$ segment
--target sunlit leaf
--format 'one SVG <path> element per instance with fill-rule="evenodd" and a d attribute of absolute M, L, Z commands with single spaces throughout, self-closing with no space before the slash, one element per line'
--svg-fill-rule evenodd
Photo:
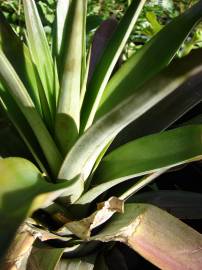
<path fill-rule="evenodd" d="M 92 123 L 95 114 L 99 104 L 102 94 L 111 75 L 114 68 L 125 45 L 129 36 L 133 29 L 138 17 L 145 2 L 145 0 L 139 0 L 137 1 L 133 1 L 128 9 L 109 42 L 102 57 L 98 63 L 93 76 L 89 84 L 84 101 L 82 111 L 82 117 L 81 121 L 82 129 L 83 130 L 87 129 Z"/>
<path fill-rule="evenodd" d="M 59 177 L 61 179 L 71 179 L 80 174 L 82 175 L 85 181 L 88 177 L 97 159 L 104 148 L 119 132 L 131 122 L 137 119 L 164 98 L 176 90 L 181 85 L 192 80 L 201 78 L 202 66 L 200 62 L 196 63 L 195 60 L 187 62 L 185 58 L 173 63 L 157 76 L 147 82 L 140 88 L 132 96 L 115 108 L 109 113 L 94 124 L 77 142 L 66 157 L 60 170 Z"/>
<path fill-rule="evenodd" d="M 97 118 L 103 116 L 124 99 L 134 94 L 135 91 L 146 81 L 156 74 L 171 62 L 176 53 L 187 36 L 192 29 L 201 18 L 202 8 L 202 3 L 200 0 L 198 3 L 186 11 L 185 13 L 178 17 L 168 24 L 159 32 L 144 46 L 125 63 L 112 78 L 108 84 L 103 94 L 99 109 L 97 114 Z"/>
<path fill-rule="evenodd" d="M 75 0 L 71 2 L 69 9 L 67 20 L 64 31 L 63 36 L 61 51 L 61 63 L 59 63 L 59 74 L 61 83 L 61 87 L 60 92 L 58 103 L 55 132 L 59 143 L 63 153 L 66 154 L 69 149 L 75 141 L 77 137 L 79 132 L 80 120 L 80 92 L 82 80 L 82 75 L 83 41 L 83 30 L 84 18 L 86 7 L 86 1 Z"/>

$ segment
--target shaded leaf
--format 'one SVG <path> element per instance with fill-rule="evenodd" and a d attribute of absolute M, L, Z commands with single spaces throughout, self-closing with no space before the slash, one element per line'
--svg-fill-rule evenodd
<path fill-rule="evenodd" d="M 67 228 L 73 233 L 82 239 L 89 239 L 92 230 L 97 227 L 104 223 L 109 219 L 110 219 L 112 215 L 116 212 L 123 212 L 124 207 L 122 201 L 115 197 L 111 197 L 106 201 L 97 205 L 97 211 L 96 211 L 88 217 L 77 221 L 73 221 L 69 222 L 64 225 Z"/>
<path fill-rule="evenodd" d="M 0 220 L 1 218 L 0 229 L 1 233 L 0 238 L 0 258 L 4 255 L 18 228 L 27 216 L 29 215 L 38 208 L 44 207 L 57 197 L 58 193 L 67 188 L 71 191 L 71 187 L 72 181 L 70 185 L 66 185 L 66 183 L 56 184 L 52 184 L 48 183 L 36 167 L 30 162 L 24 159 L 20 158 L 7 158 L 5 159 L 0 159 L 0 169 L 1 177 L 0 181 L 1 185 L 0 194 Z"/>
<path fill-rule="evenodd" d="M 23 84 L 2 51 L 0 51 L 0 66 L 1 64 L 0 75 L 1 79 L 6 90 L 4 94 L 8 100 L 10 95 L 15 101 L 32 129 L 45 155 L 53 174 L 55 177 L 57 173 L 61 164 L 61 156 L 58 150 L 56 145 L 47 129 L 35 107 L 32 101 Z M 7 108 L 10 104 L 5 104 Z M 7 109 L 10 110 L 9 106 Z"/>
<path fill-rule="evenodd" d="M 178 218 L 183 219 L 202 219 L 202 195 L 199 193 L 195 193 L 186 191 L 170 190 L 161 190 L 157 191 L 152 191 L 150 192 L 133 195 L 127 202 L 131 203 L 147 203 L 152 204 L 161 208 L 167 211 Z"/>
<path fill-rule="evenodd" d="M 35 247 L 33 248 L 28 261 L 27 268 L 31 270 L 54 270 L 58 269 L 58 265 L 64 250 L 63 248 L 54 248 L 50 247 L 44 248 L 46 247 L 41 248 L 37 248 Z"/>
<path fill-rule="evenodd" d="M 159 132 L 167 128 L 187 112 L 199 103 L 202 99 L 202 81 L 199 76 L 198 80 L 195 78 L 184 83 L 174 92 L 169 95 L 164 99 L 128 126 L 122 131 L 118 135 L 115 139 L 111 146 L 111 149 L 115 148 L 131 140 L 148 135 L 152 133 Z M 200 49 L 194 51 L 185 58 L 187 62 L 194 59 L 195 63 L 201 59 L 202 55 Z"/>

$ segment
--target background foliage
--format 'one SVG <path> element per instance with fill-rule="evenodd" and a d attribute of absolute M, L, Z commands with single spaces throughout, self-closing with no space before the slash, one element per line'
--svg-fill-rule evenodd
<path fill-rule="evenodd" d="M 187 0 L 181 1 L 175 0 L 149 0 L 144 8 L 126 47 L 123 56 L 123 60 L 128 58 L 164 26 L 174 18 L 181 14 L 192 5 L 198 1 L 196 0 Z M 131 1 L 129 0 L 88 0 L 88 14 L 87 27 L 89 39 L 90 39 L 97 26 L 105 19 L 110 17 L 114 17 L 119 20 L 123 15 Z M 25 37 L 25 25 L 22 4 L 22 0 L 0 0 L 0 8 L 4 13 L 8 21 L 19 35 L 20 35 L 23 40 Z M 51 34 L 51 26 L 53 22 L 57 0 L 36 0 L 45 30 L 48 35 Z M 188 38 L 184 45 L 178 53 L 179 57 L 186 55 L 193 49 L 202 47 L 202 24 L 200 24 L 192 34 Z"/>

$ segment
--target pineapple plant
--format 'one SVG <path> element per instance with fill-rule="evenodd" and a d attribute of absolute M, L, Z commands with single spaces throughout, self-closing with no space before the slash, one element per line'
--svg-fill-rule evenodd
<path fill-rule="evenodd" d="M 34 0 L 23 0 L 26 28 L 26 42 L 21 41 L 0 12 L 0 95 L 1 107 L 19 133 L 31 157 L 26 157 L 17 151 L 14 157 L 1 157 L 0 162 L 0 243 L 1 269 L 39 269 L 43 270 L 78 269 L 110 269 L 105 258 L 106 251 L 112 250 L 115 258 L 119 258 L 120 254 L 114 243 L 122 242 L 161 269 L 201 269 L 202 261 L 202 238 L 201 234 L 167 212 L 149 203 L 130 200 L 136 192 L 167 171 L 179 165 L 200 160 L 202 153 L 200 117 L 176 128 L 164 131 L 177 119 L 201 100 L 202 51 L 198 49 L 182 59 L 173 59 L 183 42 L 202 17 L 202 0 L 167 25 L 122 65 L 117 65 L 132 30 L 145 3 L 145 0 L 133 0 L 119 23 L 111 19 L 103 23 L 95 34 L 90 48 L 86 48 L 86 20 L 87 0 L 58 0 L 55 18 L 52 31 L 51 44 L 47 40 Z M 155 126 L 151 123 L 157 118 L 159 123 Z M 127 269 L 120 264 L 118 269 Z"/>

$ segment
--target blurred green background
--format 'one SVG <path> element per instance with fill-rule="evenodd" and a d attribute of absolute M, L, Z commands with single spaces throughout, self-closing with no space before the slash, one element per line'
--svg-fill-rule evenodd
<path fill-rule="evenodd" d="M 136 51 L 154 35 L 166 24 L 175 17 L 182 13 L 197 1 L 193 0 L 176 1 L 170 0 L 148 0 L 141 14 L 137 24 L 126 46 L 123 56 L 126 59 Z M 132 0 L 88 0 L 88 10 L 87 29 L 89 41 L 97 27 L 102 21 L 110 17 L 114 17 L 118 20 L 120 20 L 131 1 Z M 0 9 L 4 14 L 9 22 L 13 27 L 22 40 L 26 37 L 24 18 L 22 6 L 22 0 L 0 0 Z M 52 24 L 54 20 L 54 16 L 57 0 L 36 0 L 36 1 L 47 36 L 50 36 L 52 29 Z M 200 24 L 189 36 L 184 44 L 178 53 L 178 56 L 181 57 L 189 53 L 193 49 L 202 47 L 202 24 Z M 50 37 L 49 40 L 51 44 Z"/>

